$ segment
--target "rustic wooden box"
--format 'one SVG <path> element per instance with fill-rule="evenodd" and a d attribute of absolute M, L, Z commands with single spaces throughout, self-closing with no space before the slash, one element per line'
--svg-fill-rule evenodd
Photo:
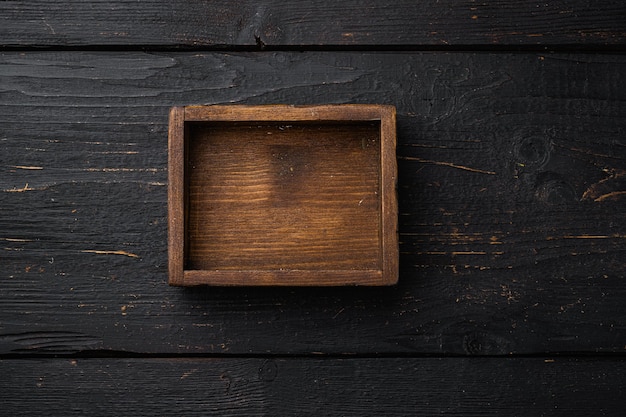
<path fill-rule="evenodd" d="M 301 107 L 272 105 L 268 106 L 192 106 L 171 108 L 169 129 L 169 177 L 168 200 L 169 222 L 169 284 L 179 286 L 208 285 L 285 285 L 289 286 L 376 285 L 392 285 L 398 281 L 397 206 L 395 185 L 397 173 L 395 153 L 396 132 L 394 107 L 381 105 L 330 105 Z"/>

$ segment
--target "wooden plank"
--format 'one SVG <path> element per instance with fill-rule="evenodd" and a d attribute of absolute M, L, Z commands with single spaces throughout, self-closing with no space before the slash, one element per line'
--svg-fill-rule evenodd
<path fill-rule="evenodd" d="M 321 0 L 290 4 L 276 0 L 227 0 L 194 2 L 153 0 L 139 2 L 128 0 L 92 1 L 0 1 L 0 45 L 7 47 L 74 46 L 181 46 L 198 48 L 233 46 L 255 47 L 336 45 L 345 47 L 379 45 L 435 46 L 439 47 L 493 45 L 519 46 L 546 45 L 592 47 L 623 45 L 626 38 L 626 6 L 619 0 L 592 2 L 581 0 L 549 2 L 494 0 L 481 2 L 452 0 L 396 1 L 393 5 L 355 0 L 336 2 Z"/>
<path fill-rule="evenodd" d="M 467 415 L 558 415 L 569 416 L 622 415 L 625 365 L 623 360 L 603 360 L 554 358 L 500 359 L 489 358 L 357 359 L 98 359 L 0 360 L 0 399 L 5 415 L 129 415 L 142 416 L 165 415 L 300 415 L 304 414 L 353 416 L 372 415 L 398 416 L 415 415 L 433 416 L 444 414 Z"/>
<path fill-rule="evenodd" d="M 105 349 L 141 352 L 218 353 L 404 352 L 482 354 L 553 352 L 622 352 L 626 346 L 625 225 L 625 189 L 626 57 L 619 55 L 424 53 L 176 53 L 4 52 L 0 57 L 0 248 L 0 353 L 47 353 Z M 171 105 L 230 103 L 380 103 L 398 106 L 398 177 L 400 249 L 399 286 L 371 291 L 353 289 L 183 289 L 167 287 L 167 118 Z"/>
<path fill-rule="evenodd" d="M 184 173 L 185 169 L 184 120 L 184 107 L 174 107 L 170 110 L 168 130 L 168 221 L 168 280 L 171 285 L 180 285 L 185 281 L 182 273 L 184 262 L 185 240 L 184 236 L 185 232 Z"/>
<path fill-rule="evenodd" d="M 185 111 L 185 121 L 209 121 L 232 122 L 233 120 L 255 122 L 279 122 L 287 120 L 295 122 L 330 121 L 381 121 L 383 116 L 388 117 L 393 116 L 392 106 L 385 106 L 368 104 L 350 105 L 329 105 L 307 106 L 281 105 L 245 106 L 238 105 L 228 106 L 186 106 Z"/>

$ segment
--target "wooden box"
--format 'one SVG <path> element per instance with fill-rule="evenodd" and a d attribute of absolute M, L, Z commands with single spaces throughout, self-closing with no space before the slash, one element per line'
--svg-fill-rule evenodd
<path fill-rule="evenodd" d="M 396 132 L 394 107 L 381 105 L 328 105 L 299 107 L 280 105 L 265 106 L 192 106 L 171 108 L 169 129 L 169 176 L 168 201 L 169 223 L 169 285 L 188 286 L 205 284 L 222 286 L 241 285 L 324 286 L 343 285 L 393 285 L 398 277 L 397 203 L 395 186 L 397 173 L 395 152 Z"/>

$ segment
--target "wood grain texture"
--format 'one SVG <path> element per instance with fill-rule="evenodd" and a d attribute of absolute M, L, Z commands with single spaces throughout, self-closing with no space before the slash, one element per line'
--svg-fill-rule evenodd
<path fill-rule="evenodd" d="M 122 0 L 106 1 L 93 0 L 89 1 L 0 1 L 0 45 L 5 47 L 70 46 L 158 46 L 206 48 L 211 47 L 244 46 L 262 48 L 281 46 L 404 46 L 489 46 L 498 45 L 515 46 L 548 45 L 553 46 L 596 47 L 623 45 L 626 38 L 626 6 L 619 0 L 596 2 L 577 0 L 550 2 L 495 0 L 479 2 L 463 0 L 394 1 L 393 5 L 364 2 L 359 0 L 337 2 L 319 0 L 289 4 L 278 0 L 252 1 L 248 0 L 192 1 L 140 1 Z"/>
<path fill-rule="evenodd" d="M 185 263 L 184 254 L 186 250 L 185 230 L 186 224 L 185 199 L 185 138 L 184 107 L 173 107 L 170 111 L 168 128 L 168 244 L 168 282 L 172 285 L 181 285 L 184 280 L 183 272 Z"/>
<path fill-rule="evenodd" d="M 625 361 L 551 358 L 509 359 L 505 358 L 343 359 L 252 359 L 92 359 L 20 360 L 0 361 L 0 399 L 4 413 L 15 417 L 29 415 L 101 415 L 170 416 L 186 415 L 253 416 L 299 415 L 344 416 L 381 415 L 389 416 L 492 415 L 618 416 L 623 412 Z"/>
<path fill-rule="evenodd" d="M 380 163 L 381 175 L 381 228 L 382 264 L 383 282 L 388 285 L 397 284 L 399 274 L 398 217 L 397 181 L 398 173 L 396 153 L 397 139 L 396 109 L 392 106 L 386 106 L 382 111 L 380 126 L 382 139 Z"/>
<path fill-rule="evenodd" d="M 441 53 L 276 53 L 4 52 L 0 57 L 0 279 L 0 351 L 4 353 L 55 353 L 105 349 L 142 352 L 210 353 L 412 352 L 488 355 L 546 352 L 623 352 L 626 345 L 625 228 L 625 199 L 626 58 L 620 55 Z M 400 279 L 398 287 L 372 290 L 338 289 L 181 289 L 167 287 L 167 110 L 174 105 L 232 103 L 386 103 L 398 106 L 398 179 L 400 250 Z"/>
<path fill-rule="evenodd" d="M 184 108 L 185 124 L 180 123 L 176 106 L 170 116 L 169 145 L 169 182 L 180 186 L 169 188 L 170 229 L 180 233 L 170 233 L 170 269 L 175 268 L 171 285 L 280 285 L 284 286 L 391 285 L 398 281 L 397 202 L 396 195 L 395 110 L 393 106 L 369 105 L 284 106 L 191 106 Z"/>
<path fill-rule="evenodd" d="M 189 171 L 189 255 L 186 268 L 198 270 L 244 270 L 249 269 L 272 270 L 306 270 L 345 269 L 376 270 L 381 268 L 380 219 L 380 127 L 375 124 L 353 125 L 305 125 L 287 122 L 279 124 L 199 127 L 190 134 Z"/>

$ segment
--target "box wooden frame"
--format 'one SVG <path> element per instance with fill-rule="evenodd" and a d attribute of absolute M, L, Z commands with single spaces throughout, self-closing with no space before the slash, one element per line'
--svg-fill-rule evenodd
<path fill-rule="evenodd" d="M 398 278 L 397 198 L 396 193 L 397 166 L 395 150 L 396 146 L 396 108 L 388 105 L 347 105 L 296 106 L 280 105 L 251 106 L 229 105 L 173 107 L 170 112 L 168 150 L 168 237 L 169 284 L 176 286 L 210 285 L 225 286 L 322 286 L 357 285 L 378 286 L 395 284 Z M 186 170 L 188 142 L 186 125 L 192 122 L 286 122 L 319 122 L 361 122 L 372 121 L 380 123 L 380 189 L 378 202 L 380 221 L 379 241 L 380 259 L 379 267 L 370 269 L 343 269 L 339 268 L 303 269 L 256 269 L 252 268 L 238 269 L 186 269 L 186 227 L 189 210 L 186 200 Z"/>

